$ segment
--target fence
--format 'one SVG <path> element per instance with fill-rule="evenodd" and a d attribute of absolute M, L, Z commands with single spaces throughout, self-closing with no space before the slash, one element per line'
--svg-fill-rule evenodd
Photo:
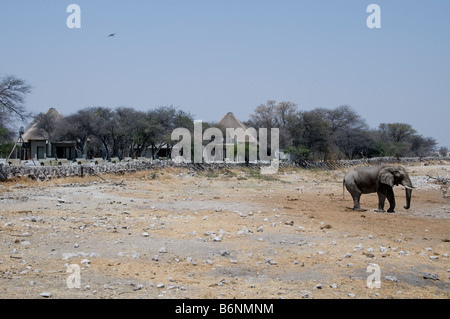
<path fill-rule="evenodd" d="M 114 163 L 104 163 L 95 165 L 95 163 L 65 165 L 55 166 L 32 166 L 12 165 L 4 163 L 0 163 L 0 180 L 4 180 L 11 179 L 15 177 L 26 177 L 37 180 L 44 180 L 74 176 L 99 175 L 110 173 L 115 174 L 122 174 L 128 172 L 134 172 L 147 170 L 162 169 L 169 167 L 186 168 L 197 171 L 215 171 L 227 168 L 246 167 L 254 168 L 267 167 L 268 163 L 245 164 L 247 163 L 178 163 L 174 161 L 144 160 L 133 160 L 133 161 Z M 280 167 L 296 167 L 304 169 L 336 170 L 343 169 L 349 169 L 355 166 L 368 165 L 391 164 L 404 165 L 408 163 L 439 161 L 444 164 L 448 164 L 450 157 L 429 157 L 421 158 L 417 157 L 403 158 L 384 157 L 382 158 L 375 158 L 355 160 L 345 160 L 314 162 L 315 161 L 287 162 L 280 162 Z"/>

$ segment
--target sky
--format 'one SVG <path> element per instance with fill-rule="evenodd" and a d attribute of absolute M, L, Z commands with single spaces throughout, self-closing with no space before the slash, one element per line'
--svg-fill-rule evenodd
<path fill-rule="evenodd" d="M 174 106 L 191 113 L 198 120 L 218 122 L 227 112 L 232 112 L 242 121 L 246 121 L 257 106 L 270 100 L 294 102 L 299 110 L 307 111 L 318 107 L 331 109 L 348 104 L 374 129 L 381 123 L 408 123 L 422 136 L 435 138 L 439 146 L 450 146 L 449 121 L 450 115 L 450 0 L 419 0 L 304 0 L 135 0 L 129 1 L 107 0 L 19 0 L 11 1 L 1 0 L 0 11 L 1 42 L 0 47 L 0 75 L 12 74 L 27 81 L 33 88 L 24 105 L 33 113 L 45 112 L 52 106 L 65 116 L 90 106 L 120 107 L 126 106 L 145 111 L 160 106 Z M 367 7 L 373 3 L 380 7 L 381 28 L 369 28 Z M 68 28 L 67 19 L 73 12 L 66 12 L 69 4 L 77 4 L 80 9 L 81 28 Z M 116 32 L 115 38 L 107 36 Z"/>

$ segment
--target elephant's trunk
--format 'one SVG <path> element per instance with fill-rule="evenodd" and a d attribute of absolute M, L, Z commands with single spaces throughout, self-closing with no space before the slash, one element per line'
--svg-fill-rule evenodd
<path fill-rule="evenodd" d="M 413 188 L 411 183 L 409 180 L 407 183 L 403 184 L 406 190 L 405 189 L 406 195 L 406 206 L 404 206 L 405 209 L 409 209 L 410 207 L 412 191 Z"/>

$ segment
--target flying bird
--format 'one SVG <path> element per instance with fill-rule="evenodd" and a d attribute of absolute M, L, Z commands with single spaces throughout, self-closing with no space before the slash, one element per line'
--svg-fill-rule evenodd
<path fill-rule="evenodd" d="M 111 33 L 113 34 L 108 35 L 108 37 L 115 37 L 116 33 Z"/>

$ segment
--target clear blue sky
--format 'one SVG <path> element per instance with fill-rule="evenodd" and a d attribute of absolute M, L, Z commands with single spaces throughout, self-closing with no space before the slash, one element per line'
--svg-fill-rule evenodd
<path fill-rule="evenodd" d="M 441 146 L 450 146 L 449 122 L 450 114 L 450 0 L 413 1 L 399 0 L 312 0 L 308 1 L 292 0 L 177 0 L 142 1 L 94 0 L 18 0 L 1 2 L 0 11 L 0 74 L 13 74 L 25 80 L 34 87 L 25 104 L 30 112 L 43 112 L 53 106 L 66 116 L 88 106 L 127 106 L 142 110 L 164 105 L 173 105 L 193 114 L 197 120 L 218 121 L 227 112 L 232 111 L 245 122 L 256 106 L 269 100 L 295 102 L 303 111 L 318 107 L 333 108 L 346 104 L 352 106 L 374 129 L 381 123 L 401 122 L 411 124 L 422 136 L 435 138 Z M 381 29 L 368 29 L 366 6 L 376 2 L 381 8 Z M 73 2 L 81 7 L 81 29 L 67 29 L 67 6 Z M 108 38 L 115 31 L 116 37 Z"/>

